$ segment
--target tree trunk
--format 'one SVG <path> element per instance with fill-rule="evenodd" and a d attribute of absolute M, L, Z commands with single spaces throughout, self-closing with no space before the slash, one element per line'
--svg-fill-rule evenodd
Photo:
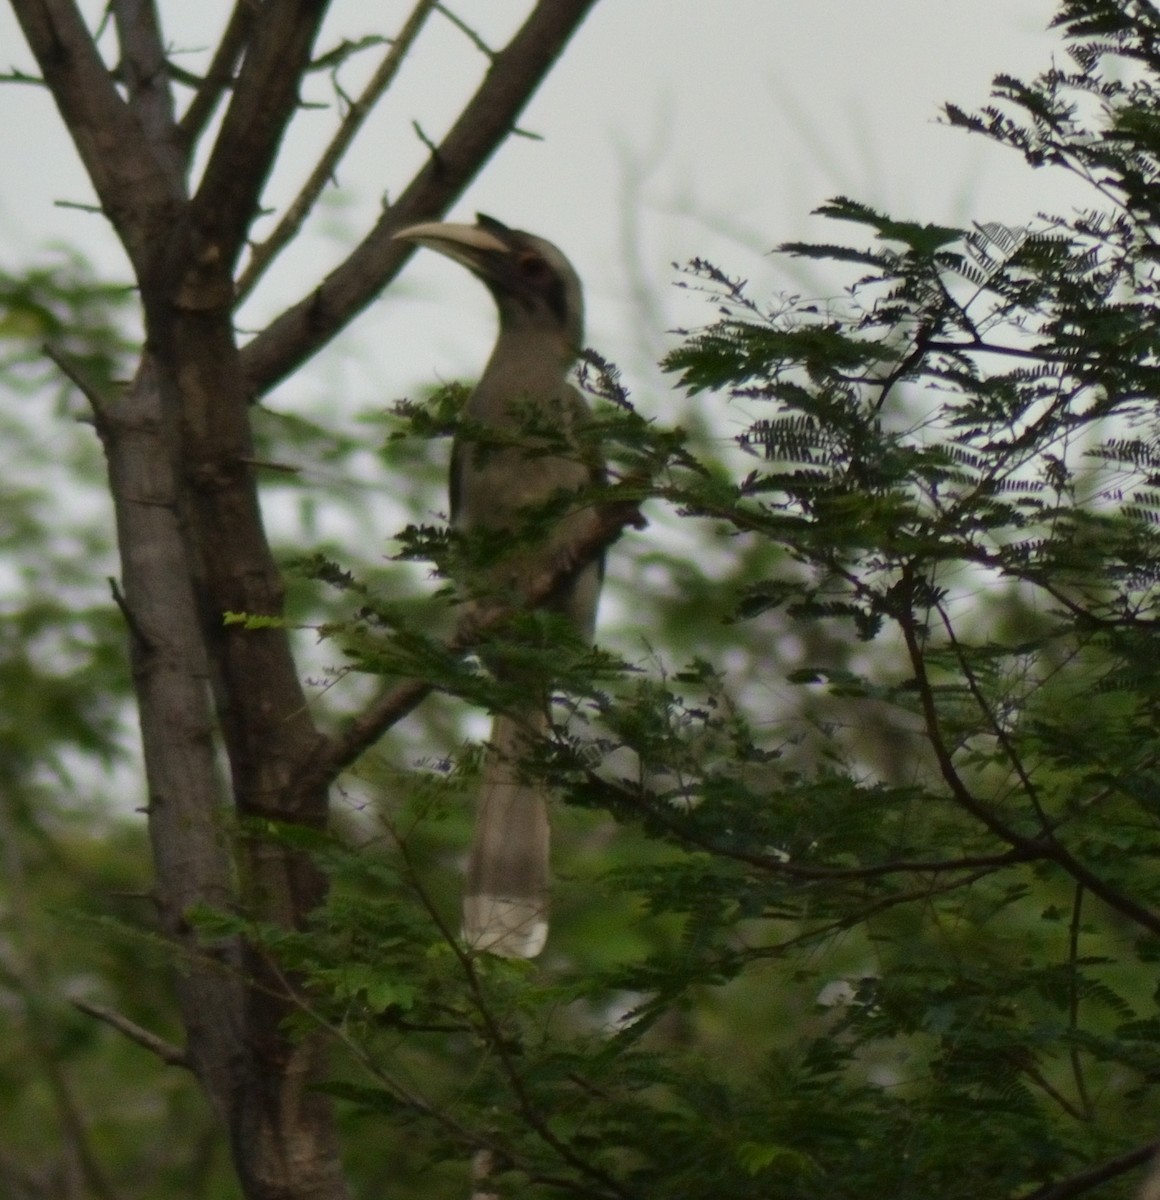
<path fill-rule="evenodd" d="M 280 617 L 284 588 L 265 536 L 254 469 L 248 405 L 337 334 L 398 272 L 412 249 L 390 238 L 402 224 L 446 210 L 500 142 L 595 0 L 540 0 L 510 44 L 496 54 L 479 89 L 430 160 L 343 265 L 242 350 L 233 327 L 235 273 L 282 139 L 294 116 L 328 0 L 238 0 L 207 74 L 179 119 L 156 0 L 111 0 L 121 60 L 114 78 L 73 0 L 12 0 L 12 5 L 106 213 L 126 249 L 140 290 L 146 329 L 145 349 L 135 379 L 116 397 L 90 392 L 114 498 L 122 571 L 118 596 L 128 628 L 143 742 L 159 921 L 178 953 L 175 983 L 189 1063 L 230 1135 L 236 1168 L 248 1200 L 340 1200 L 346 1195 L 331 1103 L 314 1088 L 327 1076 L 323 1033 L 290 1038 L 284 1019 L 297 1010 L 294 982 L 254 944 L 207 944 L 191 920 L 197 909 L 237 912 L 274 927 L 299 930 L 325 897 L 325 880 L 307 857 L 268 835 L 272 823 L 325 828 L 329 784 L 351 757 L 315 729 L 285 629 L 228 622 L 227 613 Z M 224 110 L 196 192 L 187 183 L 195 148 L 219 106 Z M 415 10 L 408 28 L 418 30 L 425 14 Z"/>

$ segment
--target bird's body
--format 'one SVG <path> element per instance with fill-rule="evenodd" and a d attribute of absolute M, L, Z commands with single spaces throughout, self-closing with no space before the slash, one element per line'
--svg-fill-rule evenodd
<path fill-rule="evenodd" d="M 582 452 L 574 434 L 590 414 L 585 401 L 566 378 L 581 346 L 583 314 L 579 280 L 566 258 L 551 244 L 480 215 L 478 226 L 427 224 L 405 229 L 395 236 L 419 242 L 462 262 L 488 286 L 499 308 L 500 330 L 496 346 L 463 411 L 464 428 L 485 431 L 487 437 L 461 437 L 453 448 L 450 485 L 452 523 L 466 535 L 475 530 L 512 531 L 512 546 L 488 571 L 492 587 L 516 600 L 534 579 L 555 569 L 566 549 L 577 541 L 592 513 L 579 503 L 533 539 L 521 536 L 530 512 L 566 492 L 579 493 L 602 475 L 601 465 Z M 463 906 L 463 934 L 469 945 L 509 957 L 533 957 L 542 950 L 547 934 L 549 836 L 547 798 L 542 783 L 523 780 L 520 766 L 530 740 L 544 733 L 550 720 L 544 681 L 528 681 L 527 696 L 517 709 L 496 714 L 480 793 Z M 600 562 L 591 562 L 565 577 L 547 603 L 568 618 L 582 637 L 592 637 L 602 572 Z M 512 675 L 501 661 L 490 665 L 501 677 Z"/>

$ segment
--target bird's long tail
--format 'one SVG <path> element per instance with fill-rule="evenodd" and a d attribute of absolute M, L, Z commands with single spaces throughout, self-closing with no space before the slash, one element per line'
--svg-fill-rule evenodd
<path fill-rule="evenodd" d="M 547 802 L 543 785 L 520 779 L 520 761 L 530 736 L 547 726 L 545 716 L 522 721 L 499 713 L 493 723 L 491 746 L 485 762 L 463 902 L 463 936 L 469 946 L 505 957 L 533 958 L 543 950 L 548 931 L 549 845 L 550 841 Z"/>

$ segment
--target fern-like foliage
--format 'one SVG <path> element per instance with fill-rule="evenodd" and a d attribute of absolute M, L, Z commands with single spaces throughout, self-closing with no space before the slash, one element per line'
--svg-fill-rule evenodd
<path fill-rule="evenodd" d="M 605 363 L 594 436 L 612 449 L 614 489 L 694 522 L 708 549 L 679 576 L 701 603 L 682 607 L 683 657 L 654 637 L 655 656 L 631 663 L 580 645 L 546 615 L 524 613 L 484 648 L 483 661 L 519 650 L 522 679 L 542 675 L 560 721 L 521 765 L 563 795 L 579 834 L 561 868 L 560 917 L 545 970 L 473 956 L 457 944 L 453 907 L 430 882 L 452 864 L 424 865 L 425 831 L 464 803 L 478 756 L 409 773 L 384 860 L 327 843 L 314 848 L 337 884 L 314 934 L 253 932 L 315 986 L 318 1019 L 341 1031 L 352 1064 L 334 1091 L 368 1119 L 388 1113 L 426 1164 L 490 1155 L 487 1189 L 505 1195 L 614 1198 L 1003 1197 L 1128 1194 L 1157 1129 L 1160 1034 L 1153 969 L 1160 956 L 1160 412 L 1160 12 L 1139 0 L 1073 0 L 1058 7 L 1072 62 L 1029 83 L 1002 76 L 981 113 L 947 108 L 950 122 L 1077 175 L 1091 187 L 1089 208 L 1015 228 L 984 221 L 959 230 L 888 215 L 844 196 L 821 208 L 839 232 L 820 244 L 787 243 L 782 254 L 845 266 L 849 287 L 829 305 L 789 295 L 768 302 L 702 259 L 689 264 L 688 284 L 710 291 L 718 317 L 675 348 L 665 365 L 706 410 L 751 414 L 736 443 L 746 471 L 729 470 L 683 433 L 643 419 Z M 345 631 L 350 654 L 368 672 L 423 672 L 443 691 L 492 709 L 518 707 L 521 697 L 361 591 L 359 624 Z M 503 547 L 458 547 L 437 529 L 414 528 L 405 551 L 444 568 L 456 553 L 486 566 Z M 633 563 L 642 597 L 661 552 Z M 334 564 L 315 564 L 319 576 L 350 587 Z M 429 437 L 448 422 L 413 412 Z M 529 537 L 559 512 L 529 514 Z M 709 556 L 730 564 L 718 588 Z"/>

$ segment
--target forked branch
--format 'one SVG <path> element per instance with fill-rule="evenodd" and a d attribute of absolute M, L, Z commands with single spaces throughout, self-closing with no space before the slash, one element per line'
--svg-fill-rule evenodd
<path fill-rule="evenodd" d="M 215 256 L 231 264 L 239 252 L 258 207 L 263 187 L 285 132 L 297 108 L 299 82 L 308 64 L 319 27 L 329 5 L 323 0 L 284 0 L 260 7 L 236 84 L 192 207 L 193 222 L 213 244 Z"/>
<path fill-rule="evenodd" d="M 451 205 L 510 132 L 526 104 L 596 0 L 541 0 L 509 44 L 495 56 L 492 66 L 458 120 L 414 179 L 358 247 L 315 289 L 287 310 L 243 349 L 242 359 L 253 397 L 263 395 L 325 345 L 379 294 L 401 269 L 414 248 L 391 238 L 405 224 L 441 214 Z"/>
<path fill-rule="evenodd" d="M 1003 842 L 1032 856 L 1051 861 L 1109 906 L 1153 934 L 1160 935 L 1160 914 L 1114 888 L 1102 877 L 1081 862 L 1049 831 L 1038 837 L 1028 837 L 1003 820 L 990 806 L 972 793 L 957 770 L 951 750 L 946 741 L 933 687 L 929 678 L 916 620 L 907 599 L 903 599 L 897 615 L 920 700 L 927 735 L 942 777 L 956 803 Z"/>
<path fill-rule="evenodd" d="M 353 101 L 334 136 L 318 160 L 308 179 L 267 238 L 253 247 L 250 258 L 236 285 L 236 299 L 239 304 L 251 291 L 280 252 L 293 241 L 327 185 L 333 181 L 336 169 L 373 108 L 389 87 L 432 11 L 437 7 L 436 0 L 420 0 L 386 53 L 372 77 L 358 97 Z"/>
<path fill-rule="evenodd" d="M 225 92 L 233 86 L 235 69 L 248 42 L 257 12 L 257 6 L 253 0 L 237 0 L 229 20 L 212 58 L 209 69 L 177 125 L 186 156 L 190 155 L 216 110 Z"/>

